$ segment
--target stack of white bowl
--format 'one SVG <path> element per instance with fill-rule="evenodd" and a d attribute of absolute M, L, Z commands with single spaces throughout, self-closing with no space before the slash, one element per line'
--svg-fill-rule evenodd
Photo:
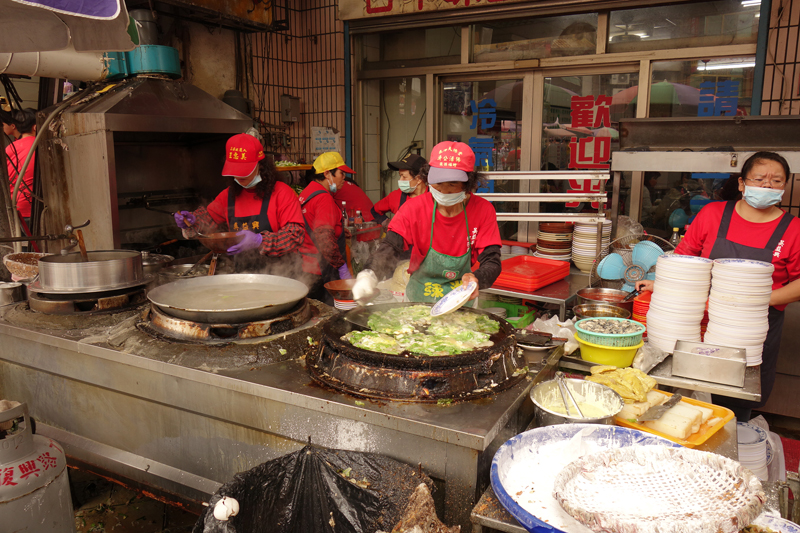
<path fill-rule="evenodd" d="M 592 271 L 592 266 L 599 253 L 606 249 L 610 243 L 612 224 L 611 220 L 604 220 L 602 226 L 602 233 L 601 246 L 599 252 L 597 249 L 597 223 L 591 222 L 576 222 L 572 242 L 572 261 L 582 272 L 589 273 Z"/>
<path fill-rule="evenodd" d="M 569 262 L 571 258 L 571 251 L 574 226 L 570 223 L 546 222 L 540 222 L 537 237 L 537 243 L 533 255 L 537 257 Z"/>
<path fill-rule="evenodd" d="M 746 259 L 718 259 L 714 261 L 708 311 L 709 321 L 704 340 L 709 343 L 746 349 L 747 366 L 761 365 L 764 342 L 769 328 L 768 321 L 768 311 L 772 288 L 772 273 L 775 267 L 770 263 Z"/>
<path fill-rule="evenodd" d="M 741 422 L 737 422 L 737 435 L 739 462 L 746 468 L 750 469 L 758 478 L 764 481 L 768 480 L 768 461 L 767 456 L 768 436 L 766 431 L 757 426 Z"/>
<path fill-rule="evenodd" d="M 357 303 L 353 300 L 340 300 L 334 298 L 334 304 L 336 309 L 343 310 L 351 310 L 357 307 Z"/>
<path fill-rule="evenodd" d="M 648 342 L 669 353 L 673 352 L 677 340 L 700 342 L 701 338 L 700 324 L 704 316 L 711 280 L 712 260 L 699 257 L 669 254 L 658 257 L 653 292 L 646 317 Z"/>

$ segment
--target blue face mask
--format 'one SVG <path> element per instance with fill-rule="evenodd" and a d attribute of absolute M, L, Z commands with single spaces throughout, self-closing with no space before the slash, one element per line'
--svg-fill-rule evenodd
<path fill-rule="evenodd" d="M 436 202 L 441 205 L 446 206 L 452 206 L 457 204 L 463 201 L 465 197 L 465 191 L 460 191 L 462 192 L 448 194 L 442 193 L 435 188 L 431 186 L 430 190 L 433 197 Z"/>
<path fill-rule="evenodd" d="M 410 181 L 411 180 L 398 180 L 398 186 L 401 191 L 408 194 L 412 193 L 416 190 L 416 186 L 411 186 Z"/>
<path fill-rule="evenodd" d="M 245 189 L 251 189 L 257 185 L 258 183 L 262 181 L 260 174 L 257 174 L 246 187 L 240 184 L 237 179 L 237 183 Z"/>
<path fill-rule="evenodd" d="M 331 194 L 335 194 L 337 192 L 338 188 L 335 182 L 332 181 L 334 180 L 327 180 L 329 183 L 329 191 Z"/>
<path fill-rule="evenodd" d="M 746 202 L 752 207 L 758 209 L 764 209 L 778 204 L 782 198 L 785 190 L 760 187 L 745 186 L 745 190 L 743 196 Z"/>

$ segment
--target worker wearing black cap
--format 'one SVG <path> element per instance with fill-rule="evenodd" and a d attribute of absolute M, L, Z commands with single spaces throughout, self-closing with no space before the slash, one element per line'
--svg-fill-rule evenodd
<path fill-rule="evenodd" d="M 375 221 L 381 224 L 387 220 L 386 212 L 396 213 L 409 197 L 415 197 L 427 192 L 428 186 L 420 171 L 427 163 L 426 159 L 416 154 L 408 154 L 402 160 L 388 163 L 389 168 L 399 172 L 398 188 L 374 205 L 371 211 Z"/>

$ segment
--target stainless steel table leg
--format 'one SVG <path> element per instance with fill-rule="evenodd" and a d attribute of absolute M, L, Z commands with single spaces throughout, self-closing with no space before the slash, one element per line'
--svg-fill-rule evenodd
<path fill-rule="evenodd" d="M 445 515 L 441 520 L 448 525 L 460 525 L 462 531 L 468 531 L 471 524 L 470 517 L 471 512 L 477 501 L 477 484 L 479 455 L 476 450 L 460 447 L 450 446 L 447 451 L 447 460 L 445 476 Z"/>

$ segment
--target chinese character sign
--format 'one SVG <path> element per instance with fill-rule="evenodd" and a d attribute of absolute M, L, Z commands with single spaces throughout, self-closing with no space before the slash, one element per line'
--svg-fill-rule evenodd
<path fill-rule="evenodd" d="M 473 151 L 475 155 L 475 163 L 477 167 L 488 167 L 493 168 L 493 161 L 494 139 L 491 137 L 471 137 L 467 144 Z"/>
<path fill-rule="evenodd" d="M 339 135 L 333 129 L 326 127 L 319 127 L 311 126 L 311 149 L 313 153 L 318 154 L 326 152 L 340 152 L 339 145 Z"/>
<path fill-rule="evenodd" d="M 729 80 L 715 83 L 713 82 L 702 82 L 700 85 L 700 92 L 698 108 L 698 116 L 735 116 L 737 113 L 739 89 L 739 81 Z"/>
<path fill-rule="evenodd" d="M 575 136 L 570 139 L 570 159 L 568 169 L 579 169 L 606 170 L 610 168 L 611 144 L 611 136 L 596 136 L 581 138 Z M 571 101 L 571 107 L 570 118 L 572 127 L 599 128 L 611 126 L 610 113 L 611 97 L 603 95 L 597 96 L 572 96 Z M 589 193 L 597 193 L 600 189 L 600 180 L 570 180 L 570 192 Z M 579 202 L 569 202 L 566 207 L 578 207 Z M 598 202 L 592 202 L 592 208 L 598 208 Z"/>
<path fill-rule="evenodd" d="M 469 102 L 473 117 L 471 129 L 475 129 L 479 127 L 482 129 L 489 129 L 495 126 L 496 120 L 496 102 L 492 99 L 483 99 L 476 103 L 473 99 Z"/>

